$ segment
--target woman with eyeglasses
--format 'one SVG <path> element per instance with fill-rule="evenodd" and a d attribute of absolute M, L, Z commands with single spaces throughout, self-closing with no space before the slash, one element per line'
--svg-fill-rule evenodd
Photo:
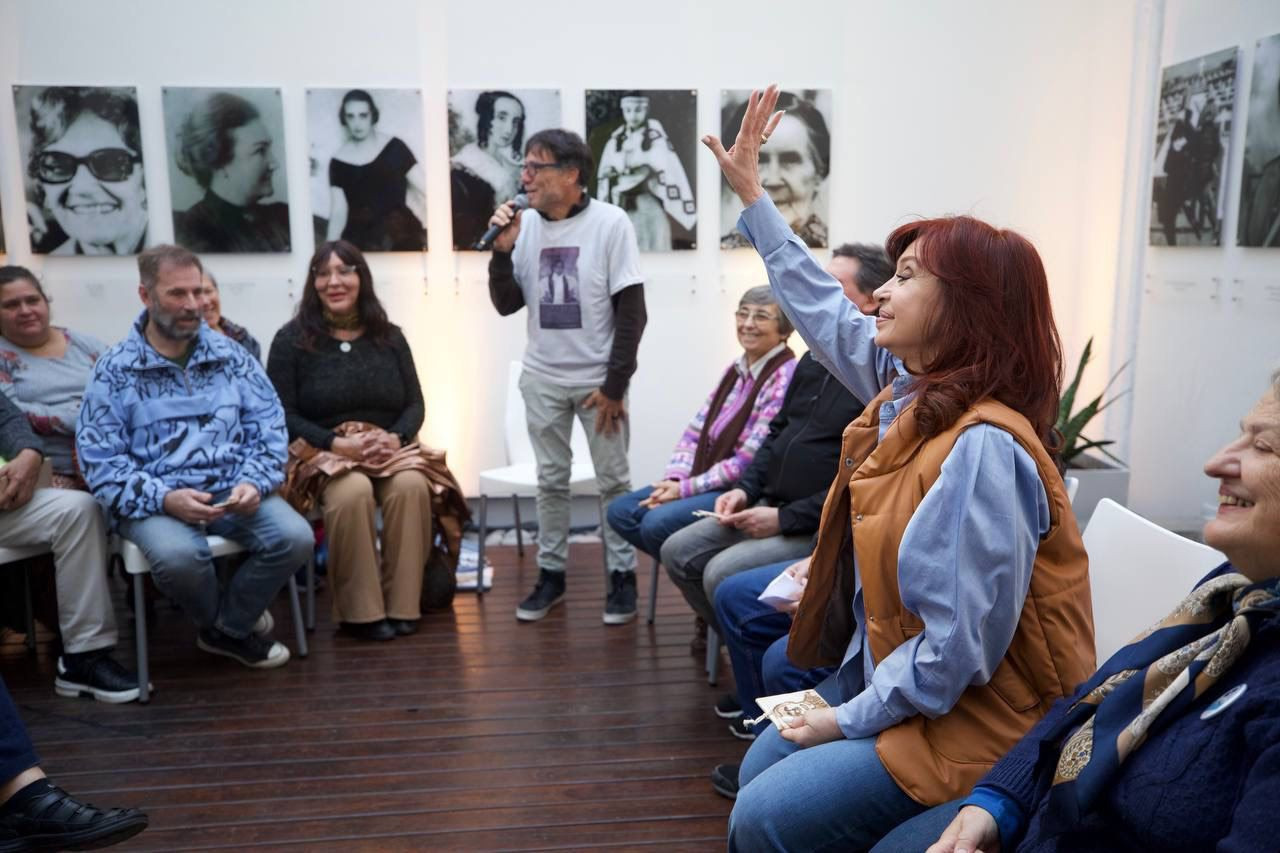
<path fill-rule="evenodd" d="M 417 631 L 424 566 L 432 546 L 431 486 L 413 453 L 424 418 L 424 402 L 410 348 L 400 328 L 390 322 L 375 293 L 371 273 L 361 252 L 351 243 L 342 240 L 323 243 L 312 258 L 296 316 L 275 335 L 266 368 L 283 404 L 291 443 L 286 485 L 287 498 L 302 512 L 318 503 L 323 509 L 335 619 L 346 633 L 365 640 L 388 640 Z M 380 507 L 384 518 L 380 566 L 374 510 Z"/>
<path fill-rule="evenodd" d="M 794 352 L 785 343 L 793 327 L 776 302 L 767 284 L 746 290 L 733 317 L 742 353 L 734 359 L 681 435 L 661 477 L 652 484 L 611 501 L 607 513 L 610 526 L 635 547 L 655 557 L 668 536 L 695 521 L 694 511 L 713 512 L 718 495 L 733 487 L 768 434 L 771 420 L 779 411 L 796 365 Z"/>
<path fill-rule="evenodd" d="M 34 96 L 30 110 L 32 145 L 27 174 L 35 183 L 35 205 L 52 214 L 57 227 L 48 229 L 37 241 L 33 228 L 33 251 L 64 255 L 132 255 L 143 249 L 148 219 L 146 192 L 143 178 L 138 109 L 131 88 L 49 87 Z"/>

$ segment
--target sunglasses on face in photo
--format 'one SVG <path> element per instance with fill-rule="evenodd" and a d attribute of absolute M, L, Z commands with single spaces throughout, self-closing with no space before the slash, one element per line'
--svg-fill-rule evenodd
<path fill-rule="evenodd" d="M 32 176 L 47 183 L 65 183 L 71 181 L 82 164 L 87 166 L 92 176 L 101 181 L 118 182 L 128 179 L 133 171 L 134 165 L 141 162 L 140 156 L 122 148 L 102 148 L 80 157 L 65 152 L 45 151 L 38 155 L 31 168 Z"/>

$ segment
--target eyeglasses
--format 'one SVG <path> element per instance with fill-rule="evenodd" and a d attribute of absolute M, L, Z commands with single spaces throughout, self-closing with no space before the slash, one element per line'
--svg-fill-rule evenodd
<path fill-rule="evenodd" d="M 45 151 L 38 155 L 30 169 L 32 176 L 48 183 L 66 183 L 72 180 L 82 163 L 86 165 L 93 176 L 101 181 L 120 182 L 129 178 L 136 164 L 141 162 L 140 156 L 122 148 L 103 148 L 91 152 L 82 158 L 65 152 Z"/>
<path fill-rule="evenodd" d="M 543 163 L 530 161 L 526 160 L 521 168 L 522 174 L 526 172 L 536 175 L 546 169 L 562 168 L 562 164 L 554 162 Z"/>
<path fill-rule="evenodd" d="M 765 310 L 751 311 L 744 309 L 738 309 L 734 315 L 738 323 L 744 323 L 749 319 L 753 321 L 757 324 L 763 324 L 779 319 L 773 314 Z"/>
<path fill-rule="evenodd" d="M 354 265 L 343 265 L 330 268 L 314 268 L 312 271 L 318 286 L 329 281 L 335 275 L 341 278 L 345 278 L 354 275 L 358 273 L 359 267 Z"/>

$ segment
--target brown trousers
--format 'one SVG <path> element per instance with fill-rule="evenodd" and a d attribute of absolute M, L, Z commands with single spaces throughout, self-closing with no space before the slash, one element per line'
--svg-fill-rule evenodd
<path fill-rule="evenodd" d="M 335 476 L 324 489 L 322 500 L 328 551 L 328 562 L 335 620 L 364 624 L 387 618 L 414 620 L 420 618 L 420 600 L 424 568 L 432 546 L 431 494 L 426 476 L 421 471 L 406 470 L 385 478 L 371 478 L 355 470 Z M 382 507 L 383 523 L 381 566 L 378 558 L 375 508 Z"/>

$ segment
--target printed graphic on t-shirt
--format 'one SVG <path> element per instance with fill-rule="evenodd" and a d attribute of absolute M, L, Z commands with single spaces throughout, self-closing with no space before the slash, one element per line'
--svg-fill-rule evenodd
<path fill-rule="evenodd" d="M 544 329 L 582 329 L 582 316 L 579 295 L 579 274 L 578 265 L 579 247 L 553 247 L 543 249 L 540 254 L 538 279 L 539 291 L 540 326 Z"/>

